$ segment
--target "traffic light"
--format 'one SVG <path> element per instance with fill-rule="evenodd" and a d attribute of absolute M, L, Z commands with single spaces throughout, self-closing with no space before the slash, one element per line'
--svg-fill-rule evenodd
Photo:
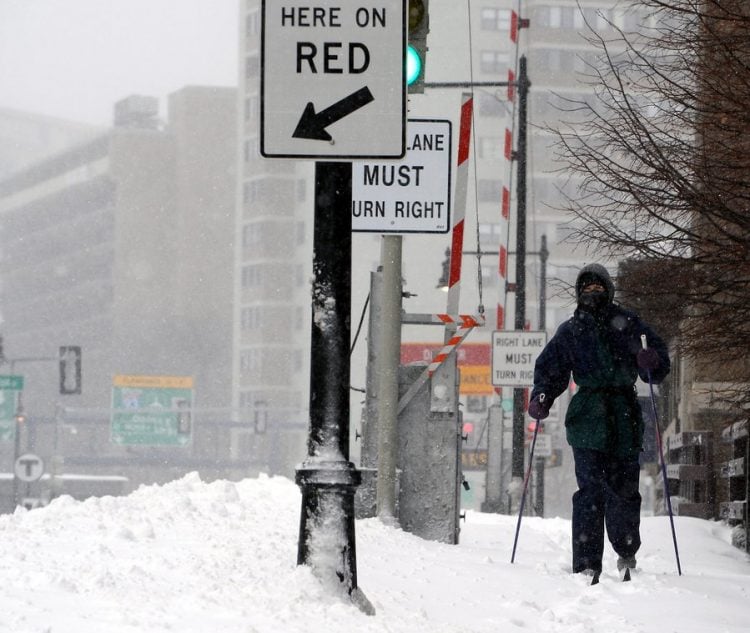
<path fill-rule="evenodd" d="M 60 394 L 64 395 L 81 394 L 82 388 L 82 358 L 80 346 L 61 346 L 59 349 L 59 378 Z"/>
<path fill-rule="evenodd" d="M 406 80 L 409 93 L 423 93 L 427 49 L 427 35 L 429 31 L 429 0 L 408 0 L 408 43 L 406 57 Z"/>

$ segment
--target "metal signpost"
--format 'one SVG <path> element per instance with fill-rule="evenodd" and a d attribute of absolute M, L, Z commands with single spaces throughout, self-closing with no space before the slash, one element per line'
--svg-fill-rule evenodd
<path fill-rule="evenodd" d="M 405 151 L 406 92 L 405 73 L 406 38 L 404 0 L 377 0 L 365 4 L 357 1 L 317 0 L 303 6 L 278 0 L 264 0 L 262 5 L 261 68 L 261 154 L 266 157 L 307 158 L 395 158 L 403 156 Z"/>
<path fill-rule="evenodd" d="M 407 129 L 407 154 L 401 161 L 375 162 L 360 161 L 353 163 L 352 184 L 352 230 L 360 232 L 395 233 L 446 233 L 450 230 L 451 143 L 451 122 L 446 120 L 420 119 L 409 119 Z"/>
<path fill-rule="evenodd" d="M 406 0 L 378 0 L 368 3 L 321 0 L 302 6 L 275 0 L 262 1 L 261 68 L 261 118 L 260 153 L 265 157 L 321 159 L 316 163 L 313 253 L 313 284 L 311 336 L 310 421 L 308 454 L 295 476 L 303 494 L 297 564 L 310 564 L 317 573 L 337 578 L 356 604 L 366 613 L 375 611 L 357 585 L 354 528 L 354 493 L 362 477 L 349 460 L 349 436 L 352 164 L 344 162 L 323 162 L 334 159 L 402 158 L 406 150 Z"/>
<path fill-rule="evenodd" d="M 30 483 L 37 481 L 41 478 L 44 473 L 45 469 L 44 461 L 38 456 L 32 453 L 25 453 L 15 458 L 14 463 L 13 498 L 15 506 L 23 505 L 30 509 L 38 504 L 39 500 L 30 498 L 29 494 L 30 490 Z M 24 481 L 26 485 L 25 499 L 23 499 L 23 504 L 19 494 L 18 481 Z"/>
<path fill-rule="evenodd" d="M 190 442 L 192 431 L 191 411 L 193 404 L 193 377 L 118 375 L 113 378 L 111 430 L 111 442 L 118 445 L 161 445 L 184 446 Z"/>

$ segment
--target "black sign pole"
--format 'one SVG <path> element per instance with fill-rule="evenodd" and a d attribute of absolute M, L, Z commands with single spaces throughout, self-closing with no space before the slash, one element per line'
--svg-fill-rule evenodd
<path fill-rule="evenodd" d="M 301 487 L 302 499 L 297 564 L 309 564 L 323 580 L 338 580 L 357 605 L 368 614 L 375 611 L 357 586 L 354 505 L 355 491 L 361 480 L 361 474 L 349 460 L 350 326 L 351 292 L 351 243 L 352 163 L 318 161 L 315 170 L 315 198 L 310 379 L 310 431 L 307 457 L 296 472 L 296 483 Z"/>

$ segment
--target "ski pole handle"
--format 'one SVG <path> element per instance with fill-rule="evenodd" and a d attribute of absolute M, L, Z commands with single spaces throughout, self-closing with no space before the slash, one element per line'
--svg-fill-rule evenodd
<path fill-rule="evenodd" d="M 641 334 L 640 336 L 642 347 L 643 349 L 647 349 L 647 341 L 646 336 L 645 334 Z"/>

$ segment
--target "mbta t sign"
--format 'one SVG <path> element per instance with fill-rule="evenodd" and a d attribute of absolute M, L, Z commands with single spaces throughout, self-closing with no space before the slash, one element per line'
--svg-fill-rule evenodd
<path fill-rule="evenodd" d="M 369 2 L 354 0 L 309 0 L 304 3 L 285 0 L 264 0 L 262 6 L 261 67 L 261 154 L 267 157 L 310 158 L 399 158 L 405 154 L 406 106 L 405 53 L 406 47 L 405 0 L 373 0 Z"/>

